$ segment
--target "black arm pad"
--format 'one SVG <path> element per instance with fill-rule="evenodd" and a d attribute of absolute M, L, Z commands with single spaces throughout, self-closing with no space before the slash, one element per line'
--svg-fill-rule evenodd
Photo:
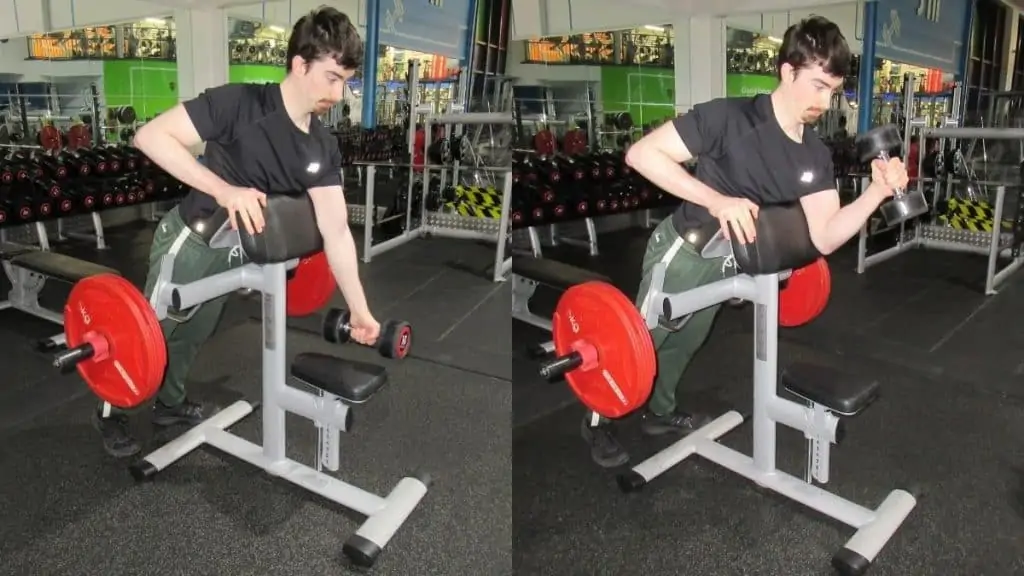
<path fill-rule="evenodd" d="M 240 229 L 239 234 L 242 247 L 247 257 L 253 262 L 260 265 L 285 262 L 292 259 L 306 257 L 322 250 L 323 242 L 317 223 L 313 204 L 307 193 L 292 195 L 276 194 L 267 196 L 267 205 L 263 212 L 266 225 L 262 234 L 249 235 L 244 229 Z"/>
<path fill-rule="evenodd" d="M 799 203 L 762 207 L 756 222 L 756 241 L 751 244 L 742 244 L 736 240 L 740 235 L 730 226 L 733 252 L 738 268 L 746 274 L 755 275 L 771 274 L 804 267 L 817 259 L 821 254 L 812 242 L 805 213 Z"/>

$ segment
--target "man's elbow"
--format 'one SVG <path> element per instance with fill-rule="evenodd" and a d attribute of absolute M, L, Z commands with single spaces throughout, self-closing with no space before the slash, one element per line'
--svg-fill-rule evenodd
<path fill-rule="evenodd" d="M 812 243 L 819 253 L 823 256 L 829 256 L 841 247 L 840 245 L 836 245 L 829 237 L 827 229 L 825 230 L 820 230 L 816 233 L 811 234 L 810 237 Z"/>
<path fill-rule="evenodd" d="M 644 149 L 648 146 L 642 141 L 640 141 L 631 145 L 628 149 L 625 156 L 625 162 L 627 166 L 635 169 L 637 165 L 641 160 L 644 153 Z"/>

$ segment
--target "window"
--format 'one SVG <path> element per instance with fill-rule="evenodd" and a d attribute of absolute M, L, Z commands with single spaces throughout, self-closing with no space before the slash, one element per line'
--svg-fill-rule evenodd
<path fill-rule="evenodd" d="M 504 84 L 502 80 L 505 72 L 509 28 L 510 0 L 478 0 L 477 5 L 476 24 L 471 47 L 470 89 L 471 109 L 476 111 L 500 110 L 500 91 Z"/>
<path fill-rule="evenodd" d="M 971 40 L 969 44 L 967 71 L 964 83 L 966 102 L 964 113 L 964 122 L 968 125 L 978 125 L 987 111 L 992 93 L 1001 90 L 1001 79 L 1006 57 L 1005 44 L 1005 28 L 1008 11 L 999 0 L 980 0 L 975 7 Z"/>

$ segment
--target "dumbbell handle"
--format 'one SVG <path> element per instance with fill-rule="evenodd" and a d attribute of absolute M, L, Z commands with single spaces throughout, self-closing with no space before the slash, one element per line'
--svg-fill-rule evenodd
<path fill-rule="evenodd" d="M 578 352 L 573 351 L 569 354 L 549 361 L 541 364 L 540 371 L 541 376 L 547 379 L 559 377 L 582 366 L 584 361 L 583 356 Z"/>
<path fill-rule="evenodd" d="M 879 153 L 879 156 L 877 157 L 887 163 L 890 159 L 890 155 L 887 151 L 883 151 Z M 902 188 L 894 188 L 894 197 L 897 198 L 905 194 L 905 190 Z"/>
<path fill-rule="evenodd" d="M 76 347 L 65 350 L 57 354 L 53 358 L 53 367 L 59 369 L 61 373 L 69 373 L 80 363 L 90 359 L 94 356 L 96 351 L 92 344 L 85 343 Z"/>

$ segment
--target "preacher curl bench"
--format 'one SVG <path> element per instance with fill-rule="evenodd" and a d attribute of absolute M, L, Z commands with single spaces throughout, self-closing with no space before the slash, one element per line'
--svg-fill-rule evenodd
<path fill-rule="evenodd" d="M 225 430 L 258 408 L 257 404 L 240 399 L 139 461 L 130 468 L 137 480 L 149 479 L 204 443 L 208 444 L 325 498 L 368 516 L 360 528 L 344 543 L 343 552 L 355 565 L 369 567 L 426 494 L 431 479 L 424 473 L 401 479 L 387 497 L 378 496 L 286 457 L 286 411 L 305 417 L 321 428 L 319 462 L 333 472 L 339 468 L 338 433 L 352 428 L 352 406 L 366 402 L 388 381 L 383 367 L 320 354 L 304 353 L 297 355 L 290 367 L 292 377 L 321 391 L 318 396 L 289 385 L 286 349 L 286 296 L 288 271 L 298 265 L 299 260 L 323 249 L 311 201 L 307 196 L 270 195 L 264 212 L 266 227 L 258 236 L 230 229 L 226 212 L 218 211 L 201 229 L 213 231 L 208 240 L 210 247 L 240 249 L 250 262 L 238 268 L 187 284 L 173 284 L 173 256 L 165 256 L 152 298 L 159 319 L 166 318 L 168 306 L 181 311 L 245 288 L 262 293 L 263 318 L 262 447 Z"/>
<path fill-rule="evenodd" d="M 741 274 L 679 294 L 663 293 L 665 264 L 654 267 L 649 308 L 641 311 L 649 329 L 654 329 L 663 318 L 675 324 L 703 308 L 736 298 L 754 302 L 754 351 L 753 458 L 722 445 L 715 440 L 743 423 L 743 416 L 732 410 L 637 465 L 617 479 L 622 490 L 635 491 L 692 454 L 697 454 L 780 494 L 801 503 L 856 529 L 854 536 L 833 556 L 832 565 L 845 576 L 863 573 L 916 505 L 915 497 L 903 490 L 893 490 L 875 510 L 867 509 L 816 486 L 811 479 L 823 484 L 828 481 L 828 459 L 830 444 L 839 442 L 844 434 L 843 422 L 836 415 L 854 416 L 878 395 L 878 381 L 820 366 L 806 364 L 790 366 L 782 374 L 782 383 L 789 392 L 806 401 L 806 406 L 777 395 L 778 348 L 779 285 L 793 270 L 814 261 L 819 255 L 810 238 L 805 215 L 800 205 L 762 209 L 757 220 L 757 242 L 745 245 L 725 240 L 720 231 L 700 252 L 704 258 L 733 257 Z M 782 424 L 803 432 L 810 442 L 809 478 L 802 480 L 776 469 L 776 424 Z"/>

